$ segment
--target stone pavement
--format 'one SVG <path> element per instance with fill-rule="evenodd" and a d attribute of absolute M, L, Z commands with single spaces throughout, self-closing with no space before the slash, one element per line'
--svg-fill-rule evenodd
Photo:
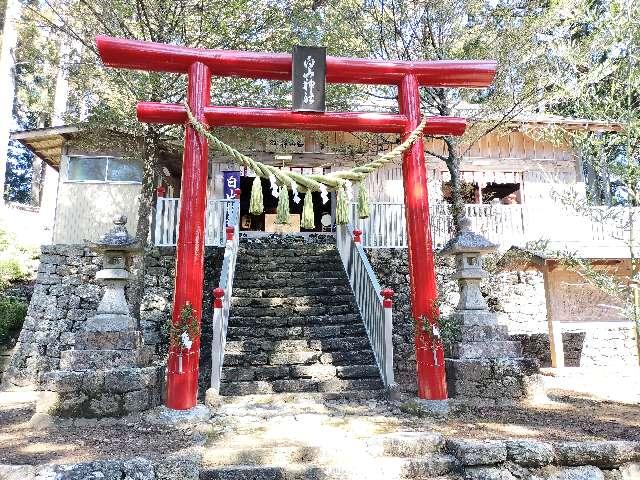
<path fill-rule="evenodd" d="M 175 435 L 190 433 L 191 445 L 187 448 L 186 436 L 180 437 L 173 450 L 160 451 L 160 445 L 150 445 L 148 449 L 134 451 L 123 444 L 117 452 L 79 460 L 59 460 L 55 463 L 20 465 L 0 465 L 0 479 L 21 480 L 80 480 L 101 478 L 124 480 L 166 480 L 178 478 L 188 480 L 354 480 L 431 479 L 510 480 L 521 479 L 544 480 L 629 480 L 640 478 L 640 442 L 618 441 L 545 441 L 532 438 L 491 438 L 455 434 L 462 425 L 452 417 L 416 417 L 407 411 L 406 404 L 361 398 L 330 398 L 317 394 L 257 395 L 224 398 L 220 406 L 205 413 L 176 420 L 161 407 L 146 413 L 110 421 L 107 428 L 106 420 L 65 419 L 47 426 L 45 442 L 53 442 L 56 436 L 68 428 L 84 425 L 85 434 L 75 430 L 75 435 L 105 434 L 112 435 L 111 442 L 117 442 L 117 424 L 125 431 L 136 429 L 140 432 L 166 424 L 159 432 L 173 431 Z M 11 408 L 11 396 L 15 405 L 35 400 L 26 393 L 0 393 L 1 410 Z M 23 445 L 22 450 L 47 447 L 46 443 Z M 0 449 L 6 450 L 12 447 L 0 439 Z M 50 448 L 58 448 L 62 445 L 49 443 Z"/>

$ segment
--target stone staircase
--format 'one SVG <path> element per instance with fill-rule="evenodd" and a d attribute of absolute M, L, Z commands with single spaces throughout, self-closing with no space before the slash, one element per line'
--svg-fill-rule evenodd
<path fill-rule="evenodd" d="M 306 236 L 275 235 L 241 240 L 237 262 L 220 391 L 221 395 L 235 395 L 312 392 L 334 393 L 359 391 L 379 393 L 383 387 L 367 335 L 333 237 L 317 235 Z"/>
<path fill-rule="evenodd" d="M 200 480 L 360 480 L 402 480 L 415 479 L 419 480 L 457 478 L 460 467 L 459 463 L 453 455 L 448 454 L 444 439 L 441 435 L 428 432 L 398 432 L 362 438 L 354 438 L 348 441 L 338 440 L 334 446 L 327 445 L 327 439 L 314 439 L 311 435 L 307 445 L 288 443 L 267 446 L 259 442 L 251 448 L 243 448 L 233 443 L 223 448 L 208 448 L 204 454 Z"/>

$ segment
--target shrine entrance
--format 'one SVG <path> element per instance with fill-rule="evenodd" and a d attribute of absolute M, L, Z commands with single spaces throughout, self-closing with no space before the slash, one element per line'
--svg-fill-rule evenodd
<path fill-rule="evenodd" d="M 270 185 L 268 179 L 261 179 L 262 190 L 264 202 L 264 213 L 257 215 L 250 214 L 250 198 L 254 177 L 240 176 L 240 231 L 247 232 L 288 233 L 333 231 L 334 219 L 331 209 L 332 201 L 323 206 L 319 192 L 313 192 L 314 205 L 320 205 L 324 208 L 317 208 L 314 212 L 314 229 L 308 229 L 301 226 L 301 218 L 303 207 L 302 202 L 296 203 L 292 192 L 289 192 L 289 201 L 290 215 L 288 224 L 276 224 L 278 198 L 271 194 Z M 328 226 L 324 226 L 323 221 L 327 224 L 327 217 L 329 221 Z"/>
<path fill-rule="evenodd" d="M 206 193 L 209 155 L 206 127 L 271 128 L 328 131 L 352 131 L 400 134 L 404 143 L 411 139 L 403 151 L 402 160 L 411 294 L 411 314 L 414 320 L 418 395 L 422 398 L 447 399 L 443 344 L 439 332 L 435 269 L 429 221 L 429 210 L 424 145 L 420 135 L 463 135 L 466 120 L 456 117 L 429 117 L 425 125 L 421 112 L 420 87 L 464 87 L 479 88 L 489 86 L 496 73 L 496 61 L 436 61 L 414 62 L 372 60 L 332 57 L 313 57 L 321 48 L 295 47 L 294 55 L 238 51 L 194 49 L 171 45 L 98 36 L 96 40 L 98 51 L 106 66 L 183 74 L 188 74 L 187 105 L 145 102 L 138 104 L 137 115 L 141 122 L 185 125 L 185 134 L 181 186 L 181 205 L 176 254 L 176 270 L 172 317 L 174 326 L 184 322 L 183 314 L 200 325 L 203 288 Z M 295 87 L 292 101 L 296 110 L 264 109 L 212 106 L 210 94 L 212 75 L 292 81 Z M 324 81 L 331 83 L 390 85 L 398 87 L 398 114 L 351 112 L 324 112 Z M 175 409 L 189 409 L 196 405 L 197 397 L 200 337 L 195 335 L 183 363 L 182 347 L 172 345 L 169 352 L 166 406 Z M 297 177 L 306 183 L 309 191 L 319 191 L 326 197 L 327 184 L 335 188 L 344 197 L 346 180 L 323 177 L 324 185 L 315 180 Z M 279 188 L 290 189 L 284 181 L 292 177 L 281 177 Z M 262 175 L 272 176 L 278 173 L 265 167 Z"/>

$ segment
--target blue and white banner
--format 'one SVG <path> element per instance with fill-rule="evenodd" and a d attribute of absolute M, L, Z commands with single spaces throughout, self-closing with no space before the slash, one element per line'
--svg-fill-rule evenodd
<path fill-rule="evenodd" d="M 237 188 L 240 188 L 240 171 L 223 171 L 223 189 L 225 199 L 233 199 L 235 196 L 234 190 Z"/>

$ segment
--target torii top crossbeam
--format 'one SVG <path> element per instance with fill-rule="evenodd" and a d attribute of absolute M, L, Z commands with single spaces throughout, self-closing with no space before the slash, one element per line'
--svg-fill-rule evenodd
<path fill-rule="evenodd" d="M 292 80 L 292 56 L 285 54 L 200 49 L 98 36 L 96 40 L 99 53 L 105 64 L 112 67 L 187 74 L 189 78 L 187 96 L 189 108 L 200 122 L 213 126 L 261 127 L 334 131 L 361 131 L 381 133 L 399 133 L 406 138 L 420 123 L 421 112 L 419 87 L 456 87 L 479 88 L 488 86 L 494 78 L 497 63 L 493 61 L 446 61 L 408 62 L 326 57 L 326 82 L 333 83 L 396 85 L 398 90 L 399 114 L 347 112 L 303 113 L 285 110 L 210 106 L 211 75 L 273 80 Z M 439 336 L 427 334 L 423 326 L 426 321 L 435 326 L 437 314 L 435 270 L 429 224 L 428 194 L 423 142 L 419 138 L 403 155 L 403 174 L 411 293 L 412 315 L 416 325 L 415 338 L 419 395 L 423 398 L 442 399 L 447 397 L 442 342 Z M 173 321 L 178 322 L 181 308 L 189 301 L 200 315 L 202 290 L 208 149 L 207 141 L 188 124 L 184 105 L 146 102 L 138 104 L 138 117 L 142 122 L 186 125 L 181 190 L 181 204 L 176 259 L 176 272 L 173 302 Z M 196 402 L 199 353 L 199 339 L 195 339 L 192 349 L 178 372 L 174 348 L 169 355 L 167 381 L 167 407 L 179 409 L 192 408 Z M 465 128 L 465 119 L 457 117 L 429 117 L 425 133 L 431 135 L 461 135 Z"/>

